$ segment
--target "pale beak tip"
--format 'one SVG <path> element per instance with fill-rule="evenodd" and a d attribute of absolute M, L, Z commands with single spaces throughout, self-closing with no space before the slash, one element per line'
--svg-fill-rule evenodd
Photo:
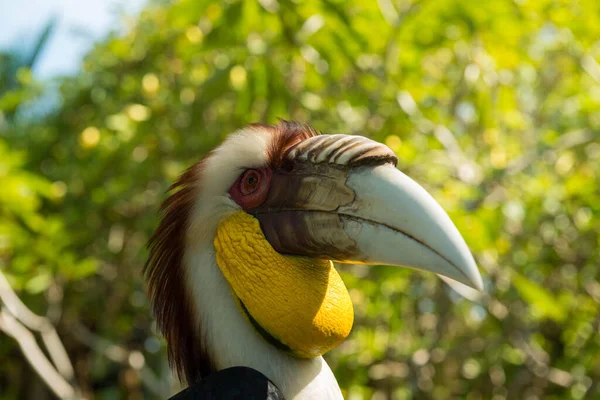
<path fill-rule="evenodd" d="M 455 268 L 454 271 L 460 271 L 458 279 L 442 272 L 441 275 L 444 275 L 449 278 L 456 280 L 465 285 L 480 292 L 484 292 L 484 287 L 483 280 L 475 260 L 471 252 L 461 236 L 456 229 L 455 242 L 458 242 L 455 247 L 450 248 L 458 252 L 451 255 L 449 253 L 447 259 L 454 261 L 450 261 Z"/>
<path fill-rule="evenodd" d="M 484 290 L 484 286 L 482 277 L 477 267 L 477 266 L 473 259 L 469 266 L 470 268 L 464 270 L 466 278 L 470 281 L 468 282 L 463 282 L 482 293 Z"/>
<path fill-rule="evenodd" d="M 481 292 L 485 291 L 484 290 L 484 286 L 482 278 L 480 274 L 478 272 L 473 278 L 472 276 L 472 281 L 474 288 Z"/>

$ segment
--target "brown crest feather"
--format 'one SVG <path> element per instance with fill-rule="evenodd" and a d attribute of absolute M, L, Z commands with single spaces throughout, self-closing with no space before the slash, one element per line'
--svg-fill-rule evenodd
<path fill-rule="evenodd" d="M 308 138 L 319 135 L 319 132 L 307 124 L 302 124 L 292 121 L 280 120 L 279 124 L 275 127 L 272 127 L 274 134 L 273 140 L 267 152 L 269 164 L 272 168 L 276 168 L 281 167 L 288 153 L 295 145 Z"/>
<path fill-rule="evenodd" d="M 160 223 L 148 244 L 149 256 L 144 267 L 144 275 L 148 283 L 149 293 L 157 323 L 167 342 L 167 350 L 169 362 L 181 381 L 186 380 L 190 385 L 216 370 L 216 366 L 209 356 L 204 339 L 194 319 L 195 310 L 185 285 L 185 269 L 183 263 L 187 232 L 195 203 L 199 195 L 204 163 L 210 156 L 210 152 L 202 160 L 185 171 L 169 189 L 172 193 L 163 203 L 160 209 L 162 216 Z M 264 130 L 272 134 L 273 140 L 267 151 L 267 157 L 270 168 L 280 167 L 290 149 L 298 143 L 319 133 L 310 126 L 284 120 L 280 120 L 279 124 L 275 126 L 259 124 L 252 124 L 248 128 Z"/>
<path fill-rule="evenodd" d="M 176 182 L 171 185 L 168 191 L 175 191 L 161 205 L 162 220 L 148 243 L 149 256 L 144 268 L 144 274 L 148 284 L 149 292 L 158 327 L 166 338 L 169 364 L 176 371 L 180 381 L 186 380 L 190 384 L 211 373 L 216 371 L 194 323 L 194 310 L 185 286 L 185 271 L 183 263 L 187 231 L 194 204 L 198 194 L 201 171 L 207 157 L 185 171 Z"/>

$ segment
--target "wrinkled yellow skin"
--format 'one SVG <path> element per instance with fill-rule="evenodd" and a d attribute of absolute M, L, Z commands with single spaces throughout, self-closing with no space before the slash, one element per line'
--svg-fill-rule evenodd
<path fill-rule="evenodd" d="M 344 284 L 331 261 L 303 257 L 283 255 L 274 250 L 263 234 L 257 219 L 244 212 L 238 212 L 220 223 L 214 241 L 217 263 L 234 293 L 244 305 L 254 320 L 275 339 L 288 347 L 293 355 L 305 358 L 320 356 L 336 346 L 348 336 L 352 327 L 354 315 L 351 300 Z"/>

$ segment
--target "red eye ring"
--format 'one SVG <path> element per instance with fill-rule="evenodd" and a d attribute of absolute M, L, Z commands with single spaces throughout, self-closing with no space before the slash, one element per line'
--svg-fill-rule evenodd
<path fill-rule="evenodd" d="M 247 169 L 240 175 L 229 191 L 229 193 L 232 199 L 245 210 L 253 209 L 261 205 L 265 200 L 269 192 L 273 173 L 272 168 L 258 168 L 256 169 Z"/>
<path fill-rule="evenodd" d="M 245 171 L 240 180 L 240 191 L 242 195 L 249 195 L 255 192 L 259 188 L 261 183 L 262 177 L 261 173 L 259 171 L 252 169 L 248 169 L 250 170 Z"/>

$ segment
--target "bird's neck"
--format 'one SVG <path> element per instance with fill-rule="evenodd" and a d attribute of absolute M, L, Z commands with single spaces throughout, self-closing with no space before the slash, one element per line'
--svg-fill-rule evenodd
<path fill-rule="evenodd" d="M 258 370 L 274 382 L 289 400 L 328 399 L 343 399 L 339 386 L 329 367 L 322 357 L 307 359 L 296 358 L 280 351 L 264 340 L 239 311 L 228 284 L 216 263 L 215 251 L 211 242 L 189 250 L 186 259 L 186 281 L 198 315 L 199 334 L 204 340 L 213 364 L 218 370 L 235 366 L 245 366 Z"/>

